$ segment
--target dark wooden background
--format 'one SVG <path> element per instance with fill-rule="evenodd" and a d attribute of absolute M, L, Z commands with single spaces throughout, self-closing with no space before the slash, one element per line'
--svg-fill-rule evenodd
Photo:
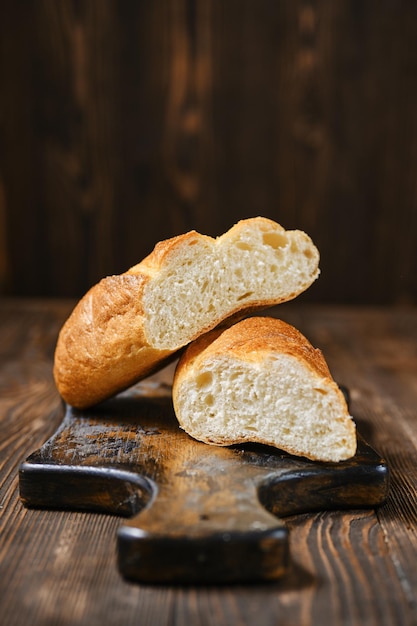
<path fill-rule="evenodd" d="M 260 214 L 275 219 L 285 227 L 306 229 L 321 250 L 322 277 L 302 298 L 339 303 L 388 304 L 417 304 L 417 2 L 411 0 L 50 0 L 2 0 L 0 12 L 0 294 L 23 296 L 79 296 L 103 275 L 121 272 L 144 257 L 157 241 L 193 228 L 210 235 L 219 235 L 239 219 Z"/>

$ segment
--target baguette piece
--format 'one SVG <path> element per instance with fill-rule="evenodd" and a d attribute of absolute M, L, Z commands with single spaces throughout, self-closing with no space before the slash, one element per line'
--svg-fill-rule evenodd
<path fill-rule="evenodd" d="M 246 442 L 256 442 L 269 445 L 312 460 L 337 462 L 352 457 L 356 451 L 356 430 L 344 397 L 331 375 L 321 351 L 312 347 L 308 340 L 293 326 L 272 317 L 250 317 L 225 330 L 215 330 L 193 342 L 180 358 L 174 375 L 173 394 L 174 409 L 180 425 L 193 438 L 209 444 L 224 446 Z"/>
<path fill-rule="evenodd" d="M 228 324 L 252 311 L 292 299 L 309 287 L 318 276 L 319 253 L 310 238 L 302 231 L 287 231 L 273 220 L 258 217 L 240 221 L 222 236 L 215 239 L 192 231 L 157 244 L 149 256 L 125 273 L 104 278 L 81 299 L 60 332 L 55 352 L 54 375 L 58 390 L 65 401 L 74 407 L 83 408 L 97 403 L 125 389 L 164 365 L 179 350 L 205 332 L 228 320 Z"/>

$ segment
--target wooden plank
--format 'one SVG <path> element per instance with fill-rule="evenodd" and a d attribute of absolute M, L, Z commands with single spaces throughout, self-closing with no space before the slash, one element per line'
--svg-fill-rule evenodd
<path fill-rule="evenodd" d="M 141 260 L 159 240 L 192 228 L 217 236 L 241 218 L 263 213 L 288 227 L 305 229 L 315 240 L 322 254 L 322 278 L 305 296 L 305 300 L 366 303 L 417 303 L 417 201 L 414 171 L 417 157 L 416 86 L 414 78 L 417 65 L 417 4 L 411 0 L 398 2 L 309 0 L 227 2 L 175 0 L 146 3 L 91 0 L 87 3 L 26 0 L 23 4 L 5 1 L 0 24 L 0 81 L 1 114 L 0 178 L 5 207 L 2 291 L 17 295 L 79 296 L 106 274 L 118 273 Z"/>

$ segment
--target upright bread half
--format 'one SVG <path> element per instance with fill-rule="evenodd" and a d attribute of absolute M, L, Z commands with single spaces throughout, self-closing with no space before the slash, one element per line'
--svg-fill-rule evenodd
<path fill-rule="evenodd" d="M 223 446 L 247 442 L 260 442 L 313 460 L 337 462 L 352 457 L 356 451 L 356 430 L 344 397 L 331 375 L 321 351 L 314 348 L 300 332 L 283 321 L 269 317 L 250 317 L 225 330 L 215 330 L 192 343 L 179 360 L 174 377 L 173 392 L 174 407 L 180 426 L 195 439 L 211 444 Z"/>
<path fill-rule="evenodd" d="M 55 351 L 54 374 L 57 387 L 63 399 L 72 406 L 82 408 L 95 404 L 125 389 L 165 364 L 170 357 L 197 337 L 229 319 L 230 323 L 238 316 L 292 299 L 309 287 L 318 276 L 319 253 L 309 237 L 302 231 L 287 231 L 274 221 L 259 217 L 240 221 L 222 236 L 216 239 L 192 231 L 157 244 L 149 256 L 125 273 L 104 278 L 82 298 L 61 330 Z"/>

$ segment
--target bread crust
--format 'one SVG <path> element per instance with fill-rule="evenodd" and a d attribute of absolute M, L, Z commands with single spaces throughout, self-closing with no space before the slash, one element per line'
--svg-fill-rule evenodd
<path fill-rule="evenodd" d="M 72 406 L 79 408 L 90 406 L 136 383 L 138 370 L 144 377 L 171 357 L 171 351 L 163 351 L 155 349 L 148 345 L 143 328 L 143 312 L 141 296 L 144 286 L 149 279 L 146 274 L 124 274 L 104 278 L 86 293 L 77 305 L 60 332 L 55 352 L 54 367 L 54 376 L 58 390 L 65 401 Z"/>
<path fill-rule="evenodd" d="M 201 362 L 226 354 L 231 354 L 236 358 L 246 362 L 259 363 L 265 354 L 287 354 L 303 360 L 314 373 L 330 382 L 334 382 L 321 350 L 313 347 L 303 334 L 293 326 L 277 318 L 261 316 L 254 316 L 246 319 L 226 329 L 217 329 L 205 334 L 190 344 L 184 353 L 176 369 L 175 377 L 186 376 L 188 370 L 200 368 Z"/>
<path fill-rule="evenodd" d="M 240 221 L 227 232 L 216 240 L 193 230 L 186 233 L 157 243 L 152 252 L 139 263 L 122 274 L 106 277 L 90 289 L 77 305 L 62 328 L 57 341 L 54 362 L 54 377 L 58 391 L 67 403 L 78 408 L 87 408 L 125 389 L 166 364 L 179 350 L 202 334 L 220 325 L 228 325 L 255 311 L 292 299 L 311 284 L 318 276 L 318 252 L 308 236 L 300 231 L 287 231 L 271 220 L 259 217 Z M 153 283 L 183 252 L 197 242 L 207 246 L 208 250 L 222 241 L 237 239 L 254 227 L 266 231 L 273 229 L 278 233 L 295 233 L 298 239 L 306 245 L 315 257 L 312 263 L 313 270 L 307 280 L 297 292 L 287 292 L 283 298 L 253 300 L 249 303 L 238 303 L 229 309 L 225 315 L 213 316 L 209 323 L 202 323 L 197 331 L 187 337 L 187 341 L 168 349 L 161 349 L 152 344 L 146 330 L 149 317 L 143 303 L 145 292 Z"/>

